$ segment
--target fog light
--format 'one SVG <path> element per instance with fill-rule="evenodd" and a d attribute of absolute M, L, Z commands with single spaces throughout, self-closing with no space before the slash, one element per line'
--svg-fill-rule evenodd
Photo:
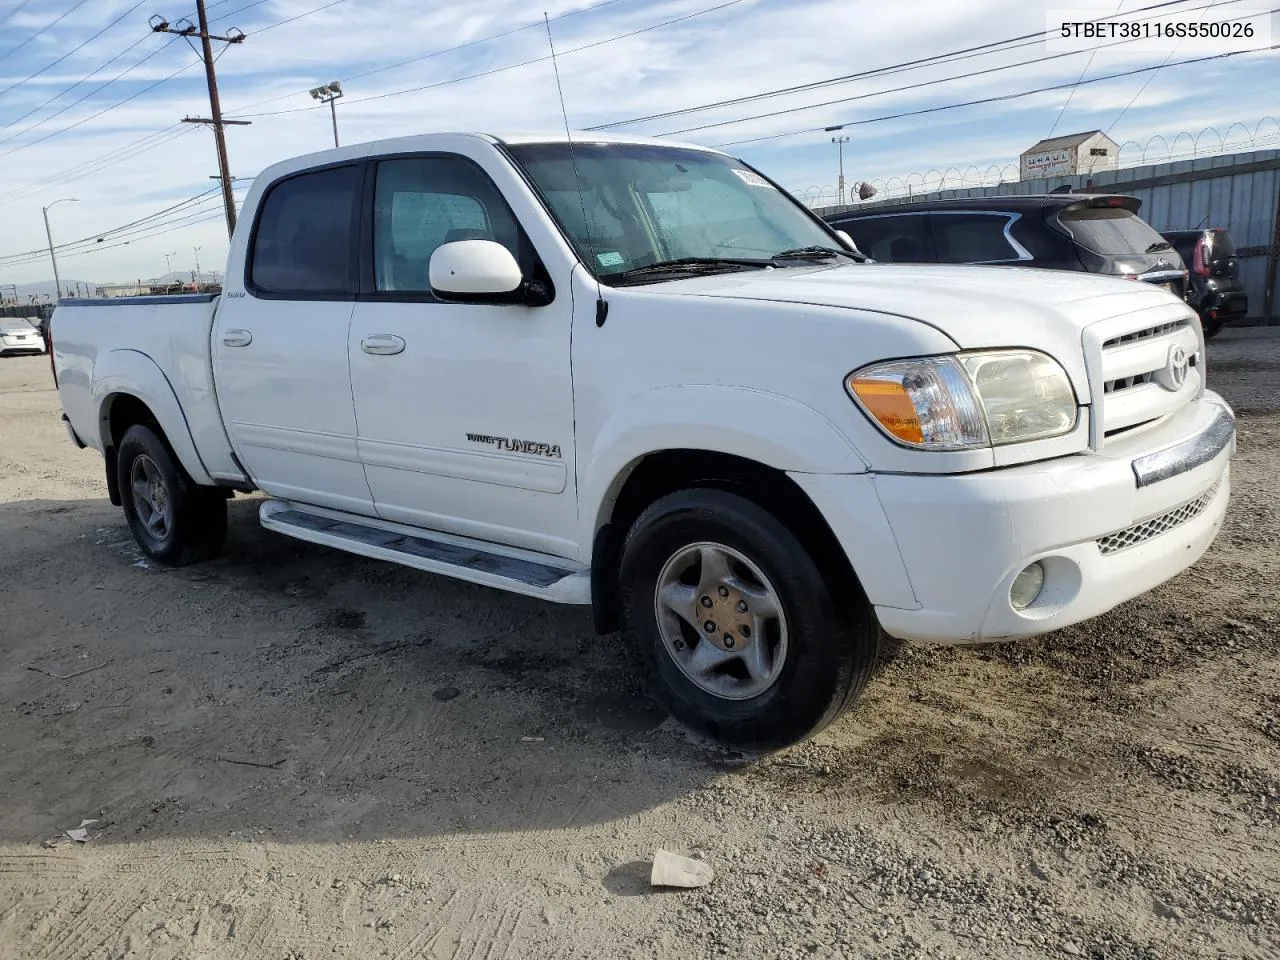
<path fill-rule="evenodd" d="M 1015 579 L 1010 590 L 1010 602 L 1014 609 L 1023 610 L 1036 600 L 1044 586 L 1045 574 L 1043 566 L 1038 562 L 1034 562 L 1022 570 Z"/>

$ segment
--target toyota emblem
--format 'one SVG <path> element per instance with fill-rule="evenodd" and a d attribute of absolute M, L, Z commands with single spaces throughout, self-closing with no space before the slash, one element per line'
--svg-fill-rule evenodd
<path fill-rule="evenodd" d="M 1170 351 L 1166 371 L 1168 388 L 1175 391 L 1181 388 L 1185 381 L 1188 373 L 1189 359 L 1186 350 L 1180 345 L 1174 345 Z"/>

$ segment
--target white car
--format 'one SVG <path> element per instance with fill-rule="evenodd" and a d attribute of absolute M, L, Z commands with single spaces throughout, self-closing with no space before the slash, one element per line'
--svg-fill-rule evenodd
<path fill-rule="evenodd" d="M 21 318 L 0 318 L 0 356 L 23 354 L 44 354 L 45 344 L 37 326 L 31 321 Z"/>
<path fill-rule="evenodd" d="M 1091 618 L 1181 573 L 1209 548 L 1227 510 L 1234 415 L 1205 384 L 1205 341 L 1195 312 L 1154 285 L 1055 270 L 865 264 L 847 240 L 742 161 L 706 148 L 592 134 L 570 143 L 563 133 L 540 138 L 439 134 L 345 147 L 273 165 L 254 182 L 231 244 L 224 293 L 85 301 L 58 306 L 49 334 L 70 437 L 105 454 L 107 487 L 146 555 L 182 565 L 221 549 L 232 490 L 263 490 L 262 525 L 290 537 L 552 601 L 592 606 L 599 631 L 615 631 L 655 697 L 684 722 L 723 741 L 758 748 L 785 744 L 821 728 L 853 700 L 872 671 L 881 630 L 903 639 L 959 644 L 1030 636 Z"/>

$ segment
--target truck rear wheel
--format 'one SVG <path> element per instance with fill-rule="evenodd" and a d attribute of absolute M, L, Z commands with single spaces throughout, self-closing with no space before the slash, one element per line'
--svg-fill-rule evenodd
<path fill-rule="evenodd" d="M 196 485 L 157 434 L 148 426 L 137 424 L 128 429 L 120 444 L 117 464 L 119 487 L 125 516 L 134 538 L 148 557 L 164 565 L 180 566 L 211 558 L 221 552 L 227 532 L 226 498 L 221 491 Z"/>
<path fill-rule="evenodd" d="M 693 489 L 670 494 L 650 506 L 634 523 L 624 544 L 619 584 L 623 639 L 652 696 L 685 725 L 727 745 L 755 750 L 777 749 L 808 737 L 829 724 L 856 698 L 868 679 L 877 654 L 879 631 L 868 603 L 856 585 L 852 596 L 836 596 L 801 541 L 769 512 L 743 497 L 713 489 Z"/>

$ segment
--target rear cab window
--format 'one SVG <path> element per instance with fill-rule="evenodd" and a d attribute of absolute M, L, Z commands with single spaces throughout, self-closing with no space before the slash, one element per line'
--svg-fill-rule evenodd
<path fill-rule="evenodd" d="M 251 238 L 246 285 L 254 295 L 267 298 L 342 299 L 354 297 L 357 287 L 356 239 L 363 174 L 361 165 L 348 165 L 311 171 L 288 177 L 271 186 L 261 204 Z"/>

